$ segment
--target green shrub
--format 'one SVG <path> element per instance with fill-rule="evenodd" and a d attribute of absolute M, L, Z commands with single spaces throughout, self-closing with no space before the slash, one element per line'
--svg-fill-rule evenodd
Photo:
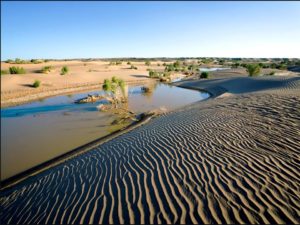
<path fill-rule="evenodd" d="M 177 59 L 177 61 L 173 63 L 173 66 L 176 68 L 180 67 L 180 63 Z"/>
<path fill-rule="evenodd" d="M 169 64 L 171 65 L 166 65 L 165 70 L 167 72 L 175 71 L 175 68 L 173 64 Z"/>
<path fill-rule="evenodd" d="M 247 72 L 248 72 L 249 76 L 258 76 L 260 73 L 260 66 L 256 64 L 248 64 L 246 68 Z"/>
<path fill-rule="evenodd" d="M 68 73 L 69 71 L 68 67 L 67 66 L 63 66 L 61 70 L 61 75 L 64 75 Z"/>
<path fill-rule="evenodd" d="M 146 62 L 145 60 L 145 65 L 148 66 L 152 65 L 151 64 L 151 63 L 148 59 Z"/>
<path fill-rule="evenodd" d="M 9 74 L 8 73 L 8 71 L 6 70 L 1 70 L 1 75 Z"/>
<path fill-rule="evenodd" d="M 127 65 L 131 65 L 131 62 L 127 62 Z"/>
<path fill-rule="evenodd" d="M 205 79 L 209 78 L 209 73 L 205 71 L 206 72 L 202 72 L 200 75 L 200 78 L 205 78 Z"/>
<path fill-rule="evenodd" d="M 51 66 L 47 66 L 43 67 L 40 71 L 42 73 L 47 73 L 52 72 L 50 71 L 54 68 Z"/>
<path fill-rule="evenodd" d="M 149 77 L 152 78 L 158 78 L 159 76 L 159 75 L 156 71 L 150 70 L 149 73 Z"/>
<path fill-rule="evenodd" d="M 8 63 L 13 63 L 13 60 L 9 59 L 4 62 Z"/>
<path fill-rule="evenodd" d="M 116 61 L 112 61 L 108 64 L 111 65 L 121 65 L 122 63 L 122 61 L 120 60 Z"/>
<path fill-rule="evenodd" d="M 190 65 L 188 67 L 189 72 L 190 71 L 195 71 L 199 70 L 199 66 L 194 64 Z"/>
<path fill-rule="evenodd" d="M 112 82 L 114 83 L 118 83 L 118 78 L 115 76 L 114 75 L 111 79 Z"/>
<path fill-rule="evenodd" d="M 275 71 L 272 71 L 268 74 L 271 75 L 275 75 Z"/>
<path fill-rule="evenodd" d="M 233 63 L 231 67 L 232 68 L 237 68 L 242 65 L 239 63 Z"/>
<path fill-rule="evenodd" d="M 10 67 L 9 70 L 10 74 L 25 74 L 26 72 L 24 68 L 22 67 L 18 67 L 12 66 L 14 67 Z"/>
<path fill-rule="evenodd" d="M 31 63 L 28 61 L 26 61 L 19 58 L 16 58 L 14 62 L 12 63 L 17 64 L 22 64 Z"/>
<path fill-rule="evenodd" d="M 130 69 L 134 69 L 137 70 L 139 68 L 135 67 L 137 66 L 131 65 Z"/>
<path fill-rule="evenodd" d="M 111 92 L 111 93 L 115 94 L 117 89 L 120 88 L 122 90 L 123 94 L 124 97 L 125 95 L 125 84 L 124 80 L 120 79 L 118 79 L 118 78 L 114 76 L 110 79 L 112 80 L 106 79 L 104 80 L 104 84 L 102 86 L 103 90 L 107 92 Z"/>
<path fill-rule="evenodd" d="M 111 89 L 111 81 L 109 79 L 105 79 L 104 82 L 103 86 L 102 87 L 104 91 L 110 91 Z"/>
<path fill-rule="evenodd" d="M 32 87 L 37 88 L 40 86 L 41 82 L 39 80 L 35 80 L 35 81 L 32 86 Z"/>
<path fill-rule="evenodd" d="M 36 64 L 42 63 L 43 61 L 44 60 L 32 59 L 31 58 L 30 62 Z"/>

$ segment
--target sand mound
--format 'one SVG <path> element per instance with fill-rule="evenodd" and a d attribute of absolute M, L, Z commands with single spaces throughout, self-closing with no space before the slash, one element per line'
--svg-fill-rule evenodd
<path fill-rule="evenodd" d="M 209 92 L 214 96 L 218 96 L 223 94 L 226 92 L 233 94 L 241 94 L 254 92 L 275 90 L 275 91 L 283 89 L 297 88 L 300 83 L 300 76 L 285 76 L 277 77 L 265 76 L 263 77 L 235 77 L 219 79 L 215 79 L 201 80 L 192 81 L 177 83 L 177 86 L 194 89 L 205 90 Z"/>
<path fill-rule="evenodd" d="M 231 96 L 227 98 L 217 98 L 204 101 L 174 112 L 167 113 L 142 126 L 101 145 L 94 149 L 28 179 L 2 192 L 0 198 L 1 210 L 0 214 L 2 223 L 61 223 L 65 224 L 92 223 L 242 223 L 300 223 L 300 180 L 299 176 L 300 164 L 300 87 L 299 80 L 263 80 L 259 81 L 247 79 L 244 84 L 251 82 L 256 84 L 255 89 L 263 92 Z M 231 81 L 207 81 L 207 83 L 217 83 L 221 89 L 225 88 L 233 93 L 241 90 L 232 83 L 240 84 L 241 80 Z M 206 87 L 200 83 L 193 86 L 200 88 Z M 254 88 L 249 84 L 248 91 L 254 92 Z"/>

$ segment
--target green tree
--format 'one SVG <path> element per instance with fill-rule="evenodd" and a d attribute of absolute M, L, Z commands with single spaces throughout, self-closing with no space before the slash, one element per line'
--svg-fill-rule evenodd
<path fill-rule="evenodd" d="M 68 67 L 67 66 L 63 66 L 61 70 L 61 75 L 64 75 L 68 73 L 69 71 Z"/>
<path fill-rule="evenodd" d="M 248 64 L 246 68 L 247 72 L 248 72 L 249 76 L 258 76 L 260 73 L 260 66 L 256 64 Z"/>
<path fill-rule="evenodd" d="M 200 78 L 207 78 L 205 79 L 209 78 L 209 73 L 206 71 L 205 71 L 200 74 Z"/>

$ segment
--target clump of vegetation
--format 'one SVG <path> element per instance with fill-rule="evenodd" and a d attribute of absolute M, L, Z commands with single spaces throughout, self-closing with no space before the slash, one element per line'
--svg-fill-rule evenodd
<path fill-rule="evenodd" d="M 224 65 L 225 64 L 225 60 L 224 59 L 220 59 L 218 62 L 219 65 Z"/>
<path fill-rule="evenodd" d="M 135 67 L 137 66 L 131 65 L 130 69 L 134 69 L 137 70 L 139 68 Z"/>
<path fill-rule="evenodd" d="M 109 79 L 105 79 L 104 82 L 103 87 L 102 85 L 103 90 L 108 91 L 112 90 L 111 89 L 111 81 Z"/>
<path fill-rule="evenodd" d="M 235 64 L 234 62 L 231 66 L 231 68 L 237 68 L 241 66 L 241 64 L 237 62 Z"/>
<path fill-rule="evenodd" d="M 41 73 L 45 73 L 46 74 L 50 72 L 52 72 L 50 71 L 54 68 L 51 66 L 47 66 L 43 67 L 40 71 Z"/>
<path fill-rule="evenodd" d="M 1 70 L 1 75 L 4 75 L 10 73 L 6 70 Z"/>
<path fill-rule="evenodd" d="M 22 67 L 18 67 L 12 66 L 14 67 L 10 67 L 9 70 L 10 74 L 25 74 L 26 72 L 24 68 Z"/>
<path fill-rule="evenodd" d="M 158 78 L 162 81 L 169 81 L 170 79 L 170 74 L 171 76 L 170 72 L 159 72 L 151 70 L 149 70 L 149 77 L 152 78 Z"/>
<path fill-rule="evenodd" d="M 15 64 L 36 64 L 44 62 L 48 62 L 49 60 L 34 59 L 28 60 L 23 60 L 19 58 L 14 59 L 16 60 L 9 59 L 5 61 L 6 63 Z"/>
<path fill-rule="evenodd" d="M 155 71 L 151 70 L 149 72 L 149 77 L 152 78 L 159 78 L 159 73 Z"/>
<path fill-rule="evenodd" d="M 13 63 L 14 61 L 10 59 L 9 59 L 4 62 L 8 63 Z"/>
<path fill-rule="evenodd" d="M 43 62 L 43 60 L 33 59 L 31 59 L 30 62 L 34 64 L 38 64 Z"/>
<path fill-rule="evenodd" d="M 61 75 L 64 75 L 68 73 L 69 71 L 68 67 L 67 66 L 63 66 L 61 70 Z"/>
<path fill-rule="evenodd" d="M 205 79 L 209 78 L 209 72 L 205 71 L 200 74 L 200 78 L 205 78 Z"/>
<path fill-rule="evenodd" d="M 128 60 L 127 65 L 131 65 L 131 62 L 129 61 Z"/>
<path fill-rule="evenodd" d="M 22 64 L 26 63 L 25 60 L 22 60 L 18 58 L 16 58 L 14 62 L 16 64 Z"/>
<path fill-rule="evenodd" d="M 257 76 L 259 75 L 261 70 L 259 65 L 255 64 L 248 64 L 246 68 L 247 71 L 249 75 L 249 76 L 253 77 L 251 76 Z"/>
<path fill-rule="evenodd" d="M 275 75 L 275 71 L 271 71 L 268 75 L 272 75 L 270 76 Z"/>
<path fill-rule="evenodd" d="M 37 88 L 40 86 L 41 82 L 39 80 L 35 80 L 33 84 L 32 83 L 32 87 Z"/>
<path fill-rule="evenodd" d="M 157 66 L 161 66 L 161 64 L 159 63 L 157 63 Z"/>
<path fill-rule="evenodd" d="M 145 65 L 148 66 L 152 65 L 151 64 L 151 63 L 148 59 L 146 62 L 145 60 Z"/>
<path fill-rule="evenodd" d="M 113 103 L 117 103 L 121 97 L 121 101 L 126 101 L 127 99 L 125 91 L 125 84 L 124 80 L 118 78 L 114 76 L 110 79 L 112 80 L 106 79 L 105 78 L 104 83 L 102 87 L 104 91 L 105 91 L 109 94 L 112 99 L 111 102 Z M 118 92 L 120 89 L 123 96 L 120 97 L 120 95 Z"/>
<path fill-rule="evenodd" d="M 122 65 L 122 61 L 120 60 L 116 60 L 118 61 L 114 61 L 110 62 L 109 66 L 110 65 Z"/>
<path fill-rule="evenodd" d="M 189 66 L 188 65 L 188 70 L 191 71 L 199 71 L 199 69 L 198 65 L 193 64 Z"/>

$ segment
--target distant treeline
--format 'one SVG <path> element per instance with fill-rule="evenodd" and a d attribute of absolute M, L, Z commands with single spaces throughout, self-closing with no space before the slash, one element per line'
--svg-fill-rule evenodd
<path fill-rule="evenodd" d="M 100 60 L 107 61 L 114 61 L 118 60 L 125 61 L 144 61 L 148 60 L 153 61 L 168 61 L 181 60 L 179 61 L 188 60 L 197 60 L 218 61 L 242 61 L 257 62 L 266 61 L 264 62 L 271 61 L 278 61 L 276 62 L 283 61 L 287 62 L 290 61 L 300 61 L 300 59 L 298 58 L 238 58 L 216 57 L 153 57 L 149 58 L 143 57 L 131 57 L 125 58 L 127 57 L 123 58 L 83 58 L 61 59 L 34 59 L 26 60 L 18 58 L 5 60 L 4 62 L 11 63 L 21 64 L 22 63 L 38 63 L 50 61 L 72 61 L 76 60 L 83 61 L 96 61 Z"/>

